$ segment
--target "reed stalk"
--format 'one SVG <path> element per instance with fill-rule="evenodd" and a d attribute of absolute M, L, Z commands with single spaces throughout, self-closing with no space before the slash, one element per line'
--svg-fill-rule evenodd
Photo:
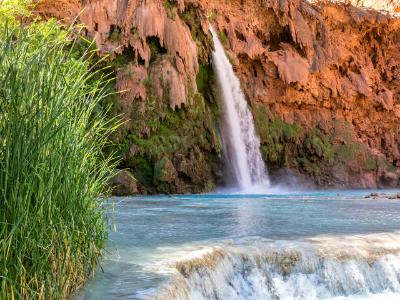
<path fill-rule="evenodd" d="M 107 121 L 104 113 L 99 113 L 99 105 L 106 96 L 104 78 L 90 68 L 84 57 L 78 57 L 74 54 L 68 41 L 60 39 L 60 28 L 50 28 L 45 35 L 43 31 L 25 28 L 4 26 L 0 35 L 0 299 L 67 299 L 92 275 L 99 261 L 107 235 L 107 226 L 99 198 L 104 195 L 106 183 L 114 168 L 110 157 L 105 157 L 102 150 L 107 144 L 107 137 L 114 128 L 115 121 Z"/>

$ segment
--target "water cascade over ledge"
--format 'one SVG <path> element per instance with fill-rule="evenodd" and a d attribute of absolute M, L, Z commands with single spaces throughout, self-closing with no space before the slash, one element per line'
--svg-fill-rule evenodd
<path fill-rule="evenodd" d="M 366 197 L 367 191 L 317 191 L 305 193 L 256 195 L 233 194 L 158 196 L 113 199 L 107 202 L 116 212 L 110 210 L 110 216 L 117 215 L 115 229 L 110 232 L 110 242 L 102 264 L 103 272 L 98 272 L 79 300 L 139 299 L 186 300 L 381 300 L 400 300 L 400 202 L 395 199 L 374 200 Z M 149 218 L 158 222 L 148 222 Z"/>
<path fill-rule="evenodd" d="M 253 117 L 240 86 L 240 82 L 235 74 L 222 45 L 214 29 L 210 26 L 215 48 L 213 55 L 213 61 L 214 71 L 217 76 L 217 80 L 223 109 L 222 124 L 221 128 L 224 157 L 229 177 L 231 177 L 232 183 L 242 191 L 251 191 L 255 188 L 268 188 L 270 184 L 265 165 L 260 152 L 260 141 L 255 129 Z"/>
<path fill-rule="evenodd" d="M 274 300 L 283 299 L 316 300 L 320 299 L 341 300 L 381 300 L 399 299 L 400 289 L 400 237 L 398 233 L 334 237 L 319 237 L 294 241 L 273 241 L 254 238 L 237 244 L 232 242 L 214 246 L 200 248 L 196 251 L 190 251 L 188 256 L 181 255 L 173 265 L 169 259 L 171 272 L 175 269 L 175 276 L 168 285 L 163 288 L 155 299 L 203 300 L 212 299 L 269 299 Z"/>

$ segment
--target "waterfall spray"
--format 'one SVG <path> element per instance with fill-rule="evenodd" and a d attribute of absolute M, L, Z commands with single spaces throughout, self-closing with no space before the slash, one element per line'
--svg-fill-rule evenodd
<path fill-rule="evenodd" d="M 240 81 L 235 74 L 222 45 L 214 29 L 210 26 L 215 48 L 213 55 L 213 65 L 217 78 L 223 110 L 223 120 L 221 128 L 224 156 L 228 172 L 234 184 L 241 190 L 246 191 L 250 191 L 255 187 L 269 188 L 270 184 L 265 165 L 260 152 L 260 140 L 256 133 L 253 118 L 240 85 Z"/>

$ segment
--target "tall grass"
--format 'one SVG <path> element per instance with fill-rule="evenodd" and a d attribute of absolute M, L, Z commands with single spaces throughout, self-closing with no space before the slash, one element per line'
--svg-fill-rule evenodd
<path fill-rule="evenodd" d="M 103 157 L 102 153 L 112 126 L 105 120 L 104 115 L 96 113 L 98 104 L 106 96 L 102 90 L 102 79 L 96 79 L 83 58 L 74 58 L 71 52 L 66 50 L 66 43 L 50 34 L 40 33 L 36 30 L 6 27 L 0 34 L 0 299 L 57 299 L 70 297 L 94 271 L 107 235 L 106 224 L 98 198 L 104 192 L 104 188 L 112 169 L 110 159 Z M 54 32 L 58 38 L 60 31 L 55 27 Z"/>

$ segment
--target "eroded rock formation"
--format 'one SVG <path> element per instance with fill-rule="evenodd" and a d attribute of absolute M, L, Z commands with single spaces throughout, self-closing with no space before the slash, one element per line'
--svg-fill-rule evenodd
<path fill-rule="evenodd" d="M 113 101 L 113 113 L 122 114 L 126 121 L 115 140 L 123 159 L 121 167 L 131 169 L 138 179 L 140 192 L 199 192 L 211 188 L 221 175 L 220 148 L 218 137 L 218 108 L 216 103 L 210 57 L 212 42 L 208 29 L 208 21 L 215 26 L 251 105 L 262 142 L 263 155 L 273 174 L 285 169 L 312 178 L 318 185 L 340 187 L 371 187 L 400 186 L 400 20 L 386 12 L 337 2 L 294 0 L 178 0 L 174 1 L 148 0 L 58 0 L 41 2 L 37 9 L 45 17 L 53 16 L 65 22 L 80 22 L 86 25 L 86 35 L 95 39 L 100 55 L 108 55 L 116 76 L 116 89 L 122 92 Z M 379 3 L 378 9 L 388 9 L 393 13 L 399 10 L 398 2 L 390 0 L 373 2 L 366 0 L 351 2 L 356 5 L 370 6 Z"/>
<path fill-rule="evenodd" d="M 214 22 L 226 41 L 226 47 L 254 110 L 263 110 L 255 113 L 267 159 L 273 168 L 289 167 L 299 169 L 313 176 L 322 185 L 369 187 L 398 185 L 400 162 L 400 140 L 399 49 L 399 21 L 388 14 L 348 5 L 320 1 L 312 4 L 305 1 L 203 1 L 203 5 L 213 13 Z M 281 132 L 271 132 L 271 126 L 282 127 Z M 248 51 L 249 47 L 258 51 Z M 271 144 L 280 145 L 274 148 Z"/>
<path fill-rule="evenodd" d="M 209 62 L 211 39 L 207 34 L 207 24 L 204 12 L 195 2 L 152 0 L 90 0 L 82 1 L 57 0 L 39 2 L 35 10 L 44 17 L 55 17 L 65 23 L 83 23 L 85 27 L 84 34 L 95 41 L 99 56 L 106 56 L 116 78 L 115 88 L 118 93 L 112 100 L 112 115 L 121 115 L 125 122 L 113 138 L 116 148 L 122 159 L 121 168 L 130 169 L 138 180 L 138 188 L 141 193 L 154 193 L 158 192 L 173 193 L 200 192 L 212 189 L 220 173 L 220 145 L 217 133 L 217 120 L 218 108 L 210 87 L 212 78 L 212 74 Z"/>

